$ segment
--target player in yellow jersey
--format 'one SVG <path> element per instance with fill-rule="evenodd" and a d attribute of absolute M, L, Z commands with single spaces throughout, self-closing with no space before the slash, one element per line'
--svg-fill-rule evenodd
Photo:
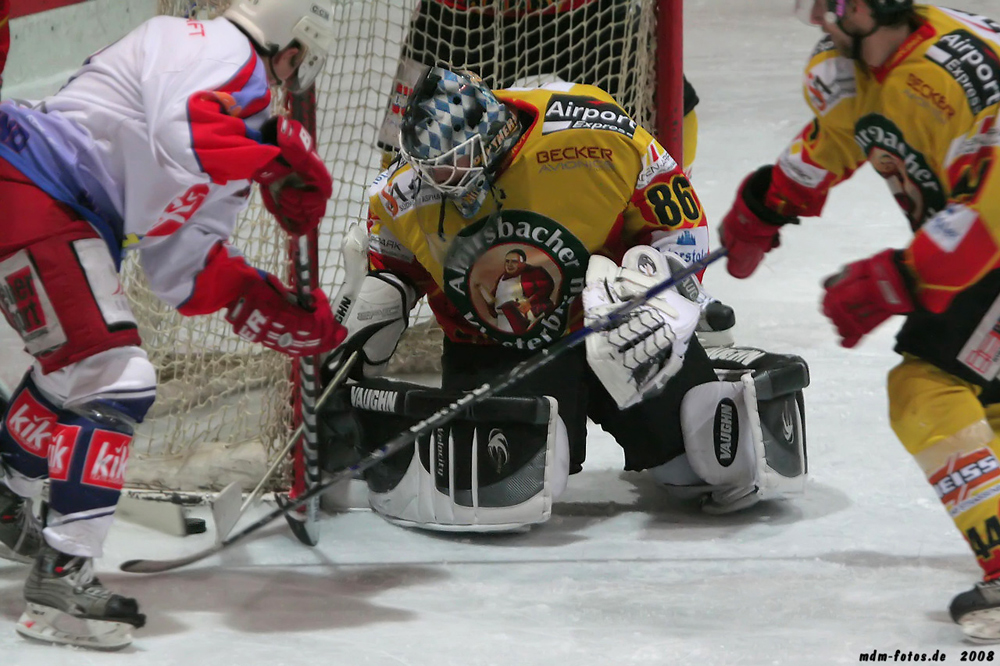
<path fill-rule="evenodd" d="M 888 377 L 889 415 L 894 432 L 919 464 L 972 549 L 985 575 L 982 582 L 953 600 L 950 613 L 971 639 L 1000 641 L 1000 390 L 1000 179 L 998 117 L 1000 110 L 1000 22 L 965 12 L 915 4 L 909 0 L 799 0 L 799 11 L 825 33 L 805 70 L 805 96 L 815 116 L 774 165 L 761 168 L 744 181 L 732 210 L 723 220 L 722 239 L 729 250 L 728 269 L 735 277 L 748 277 L 777 243 L 781 227 L 821 212 L 828 192 L 868 161 L 887 182 L 915 234 L 907 248 L 886 250 L 850 265 L 824 282 L 823 311 L 835 325 L 844 347 L 854 347 L 861 338 L 894 314 L 906 317 L 895 348 L 904 358 Z"/>
<path fill-rule="evenodd" d="M 389 359 L 416 297 L 425 295 L 444 333 L 442 393 L 394 381 L 367 379 L 351 387 L 344 397 L 361 429 L 335 423 L 341 433 L 357 431 L 363 448 L 374 448 L 459 392 L 476 388 L 539 353 L 585 321 L 592 320 L 708 252 L 704 210 L 679 164 L 602 89 L 560 82 L 539 88 L 492 91 L 474 75 L 432 67 L 418 82 L 403 115 L 400 142 L 403 157 L 377 178 L 370 190 L 369 230 L 354 251 L 370 261 L 369 272 L 334 300 L 350 333 L 344 350 L 361 349 L 365 370 L 376 370 Z M 732 321 L 711 322 L 710 298 L 692 278 L 639 307 L 628 321 L 609 332 L 589 335 L 586 346 L 563 354 L 500 397 L 476 405 L 469 414 L 366 474 L 372 507 L 389 521 L 429 529 L 470 532 L 514 529 L 545 521 L 569 474 L 580 471 L 584 463 L 588 416 L 612 435 L 624 450 L 626 470 L 650 470 L 655 479 L 676 493 L 701 498 L 706 512 L 729 513 L 802 488 L 805 472 L 802 389 L 809 379 L 801 358 L 725 346 L 708 355 L 693 334 L 699 325 L 709 333 Z M 323 420 L 337 421 L 337 410 L 327 409 Z"/>

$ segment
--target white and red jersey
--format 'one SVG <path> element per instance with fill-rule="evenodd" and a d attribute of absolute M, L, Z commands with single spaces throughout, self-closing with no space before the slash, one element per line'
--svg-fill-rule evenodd
<path fill-rule="evenodd" d="M 247 204 L 251 177 L 280 151 L 261 142 L 260 127 L 270 116 L 271 96 L 264 62 L 257 56 L 248 38 L 226 19 L 200 21 L 161 16 L 148 21 L 117 42 L 90 57 L 58 93 L 32 105 L 7 101 L 0 105 L 0 155 L 53 198 L 68 205 L 94 226 L 119 262 L 123 250 L 137 250 L 153 290 L 161 299 L 184 312 L 198 288 L 195 281 L 210 257 L 231 234 L 239 211 Z M 198 309 L 206 310 L 202 296 Z"/>

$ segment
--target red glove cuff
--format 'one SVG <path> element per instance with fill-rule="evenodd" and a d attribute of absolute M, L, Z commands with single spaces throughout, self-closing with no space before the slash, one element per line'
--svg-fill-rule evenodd
<path fill-rule="evenodd" d="M 765 166 L 747 177 L 741 185 L 732 209 L 723 219 L 721 229 L 721 242 L 728 250 L 727 271 L 736 278 L 745 278 L 752 274 L 768 251 L 780 245 L 779 233 L 781 225 L 798 222 L 797 218 L 782 216 L 770 210 L 762 203 L 769 186 L 773 167 Z"/>
<path fill-rule="evenodd" d="M 332 195 L 332 179 L 326 166 L 315 150 L 312 139 L 307 130 L 299 122 L 285 118 L 276 118 L 266 124 L 262 131 L 265 142 L 275 143 L 281 150 L 280 155 L 267 164 L 253 177 L 261 185 L 262 199 L 265 206 L 276 218 L 287 232 L 298 235 L 309 232 L 316 227 L 325 213 L 327 202 Z"/>
<path fill-rule="evenodd" d="M 263 345 L 276 351 L 293 356 L 311 356 L 332 350 L 344 340 L 348 331 L 335 320 L 326 295 L 320 290 L 313 290 L 312 295 L 312 309 L 308 310 L 298 305 L 293 295 L 275 276 L 268 274 L 251 286 L 229 306 L 226 318 L 240 337 Z"/>
<path fill-rule="evenodd" d="M 850 264 L 839 273 L 824 280 L 825 293 L 822 305 L 824 314 L 832 320 L 841 338 L 841 345 L 848 348 L 855 346 L 861 338 L 891 316 L 910 313 L 915 309 L 911 279 L 899 260 L 899 254 L 896 250 L 888 249 L 870 258 Z"/>

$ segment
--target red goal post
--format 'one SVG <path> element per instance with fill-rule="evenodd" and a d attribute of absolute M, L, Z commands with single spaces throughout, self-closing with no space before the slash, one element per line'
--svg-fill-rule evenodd
<path fill-rule="evenodd" d="M 315 282 L 332 296 L 344 279 L 339 249 L 346 228 L 367 218 L 367 189 L 381 169 L 383 152 L 378 140 L 387 112 L 405 91 L 396 78 L 403 59 L 477 69 L 495 87 L 560 79 L 599 85 L 612 93 L 640 124 L 651 130 L 680 162 L 682 146 L 682 0 L 332 0 L 336 35 L 330 57 L 312 96 L 289 100 L 289 104 L 308 103 L 291 111 L 313 129 L 320 152 L 334 176 L 335 190 L 326 215 L 312 243 Z M 287 358 L 237 339 L 220 315 L 187 319 L 176 315 L 150 295 L 133 261 L 125 265 L 125 279 L 147 351 L 160 373 L 159 400 L 137 433 L 128 479 L 132 486 L 191 491 L 216 489 L 237 478 L 247 489 L 256 483 L 298 421 L 296 367 Z M 252 263 L 292 283 L 288 240 L 262 208 L 256 193 L 232 239 Z M 229 0 L 158 0 L 159 13 L 205 20 L 220 15 Z M 289 488 L 294 480 L 290 465 L 272 488 Z M 398 357 L 425 362 L 434 352 L 406 353 Z M 427 319 L 426 308 L 421 308 L 415 320 Z"/>

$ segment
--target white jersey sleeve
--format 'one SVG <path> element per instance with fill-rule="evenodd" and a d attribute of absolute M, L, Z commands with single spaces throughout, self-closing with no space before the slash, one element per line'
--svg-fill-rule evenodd
<path fill-rule="evenodd" d="M 93 55 L 59 92 L 31 108 L 7 102 L 0 106 L 0 120 L 17 128 L 24 138 L 18 145 L 0 143 L 0 156 L 22 171 L 52 197 L 71 206 L 96 228 L 118 260 L 123 249 L 143 250 L 164 244 L 142 260 L 156 293 L 173 306 L 185 299 L 210 249 L 228 238 L 249 191 L 250 178 L 279 152 L 276 147 L 262 143 L 260 128 L 270 116 L 271 98 L 266 70 L 247 37 L 225 18 L 203 21 L 157 16 L 113 44 Z"/>

